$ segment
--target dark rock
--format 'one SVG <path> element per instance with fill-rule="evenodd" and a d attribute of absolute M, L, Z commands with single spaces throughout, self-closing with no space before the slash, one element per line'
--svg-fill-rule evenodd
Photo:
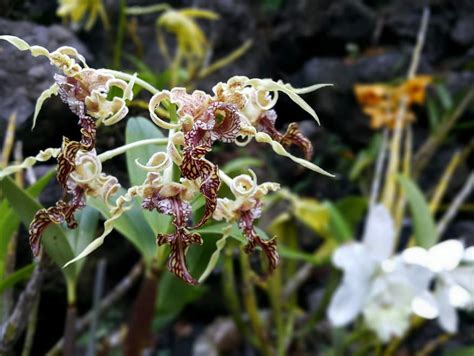
<path fill-rule="evenodd" d="M 5 128 L 5 121 L 11 113 L 17 112 L 17 125 L 24 123 L 33 113 L 36 100 L 43 90 L 47 89 L 53 82 L 54 67 L 50 65 L 49 59 L 40 57 L 33 57 L 27 52 L 21 52 L 5 41 L 0 42 L 0 61 L 1 65 L 0 76 L 0 99 L 0 128 Z M 0 34 L 10 34 L 20 37 L 32 45 L 40 45 L 52 51 L 61 46 L 72 46 L 77 48 L 79 52 L 88 57 L 88 53 L 85 48 L 71 32 L 59 25 L 55 25 L 48 27 L 38 25 L 24 21 L 15 22 L 0 18 Z"/>
<path fill-rule="evenodd" d="M 458 43 L 462 45 L 466 45 L 466 46 L 474 44 L 474 13 L 472 13 L 459 19 L 454 27 L 452 31 L 452 39 Z"/>

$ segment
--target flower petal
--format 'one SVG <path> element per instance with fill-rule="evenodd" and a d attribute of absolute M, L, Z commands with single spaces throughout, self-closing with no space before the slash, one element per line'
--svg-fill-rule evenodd
<path fill-rule="evenodd" d="M 445 286 L 441 285 L 436 287 L 434 294 L 438 304 L 439 314 L 438 321 L 440 325 L 446 332 L 451 333 L 456 333 L 458 328 L 458 318 L 457 313 L 455 309 L 451 304 L 449 298 L 449 289 Z"/>
<path fill-rule="evenodd" d="M 463 257 L 464 253 L 464 245 L 461 241 L 457 240 L 451 239 L 442 242 L 430 248 L 428 252 L 430 259 L 431 265 L 431 269 L 435 272 L 439 272 L 443 270 L 450 271 L 457 267 L 461 261 Z"/>
<path fill-rule="evenodd" d="M 378 204 L 372 208 L 369 212 L 363 238 L 363 242 L 370 252 L 377 260 L 381 261 L 391 256 L 394 250 L 395 236 L 395 229 L 393 220 L 390 214 L 383 204 Z"/>
<path fill-rule="evenodd" d="M 364 290 L 363 286 L 351 283 L 342 283 L 338 288 L 333 295 L 327 312 L 328 317 L 332 325 L 336 327 L 345 326 L 354 320 L 360 312 L 368 290 Z"/>
<path fill-rule="evenodd" d="M 280 143 L 275 141 L 267 134 L 262 132 L 258 132 L 255 137 L 257 142 L 270 144 L 274 152 L 282 156 L 289 158 L 293 161 L 313 171 L 327 176 L 334 177 L 336 176 L 324 170 L 318 166 L 313 163 L 298 157 L 292 155 L 284 149 L 284 148 Z"/>

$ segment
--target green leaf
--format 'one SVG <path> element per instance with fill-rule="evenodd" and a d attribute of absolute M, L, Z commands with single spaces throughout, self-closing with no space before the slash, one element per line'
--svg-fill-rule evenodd
<path fill-rule="evenodd" d="M 31 263 L 21 268 L 9 275 L 7 277 L 0 281 L 0 294 L 2 293 L 6 290 L 12 287 L 17 283 L 24 280 L 28 279 L 31 275 L 35 267 L 35 263 Z"/>
<path fill-rule="evenodd" d="M 434 87 L 440 100 L 440 102 L 442 106 L 445 111 L 449 111 L 453 106 L 453 100 L 451 95 L 447 89 L 444 85 L 441 84 Z"/>
<path fill-rule="evenodd" d="M 9 205 L 6 199 L 0 203 L 0 230 L 2 233 L 0 236 L 0 279 L 2 278 L 4 271 L 4 264 L 6 260 L 7 251 L 10 241 L 14 234 L 19 229 L 20 220 L 14 211 Z M 36 198 L 54 175 L 54 170 L 51 170 L 26 190 L 35 198 Z"/>
<path fill-rule="evenodd" d="M 309 198 L 300 198 L 295 200 L 294 205 L 293 213 L 296 218 L 310 228 L 314 232 L 319 235 L 323 235 L 323 233 L 327 228 L 329 221 L 330 216 L 329 211 L 326 205 L 321 203 L 315 199 Z"/>
<path fill-rule="evenodd" d="M 435 223 L 433 217 L 430 212 L 427 203 L 423 194 L 416 184 L 409 178 L 405 176 L 399 175 L 398 179 L 404 191 L 410 207 L 411 212 L 416 243 L 423 248 L 429 248 L 435 244 L 436 244 L 439 238 Z"/>
<path fill-rule="evenodd" d="M 142 210 L 138 205 L 137 200 L 131 209 L 124 212 L 121 217 L 114 222 L 115 229 L 131 242 L 143 256 L 146 263 L 150 265 L 156 253 L 156 236 L 146 221 Z M 109 218 L 110 216 L 109 210 L 106 205 L 101 199 L 93 198 L 88 198 L 88 204 L 100 211 L 105 218 Z M 124 194 L 125 190 L 120 188 L 118 194 Z"/>
<path fill-rule="evenodd" d="M 166 151 L 166 145 L 147 145 L 131 149 L 126 152 L 127 169 L 131 185 L 142 185 L 146 177 L 147 172 L 140 168 L 135 162 L 137 160 L 144 165 L 155 152 Z M 146 139 L 160 138 L 164 138 L 163 133 L 151 121 L 141 117 L 128 119 L 126 130 L 126 144 L 135 142 Z M 159 233 L 167 233 L 171 222 L 171 217 L 167 215 L 157 213 L 144 210 L 143 213 L 147 222 L 151 227 L 155 235 Z"/>
<path fill-rule="evenodd" d="M 73 230 L 68 230 L 68 236 L 73 252 L 75 256 L 79 255 L 88 244 L 96 237 L 99 217 L 99 212 L 95 209 L 89 206 L 87 206 L 76 214 L 76 218 L 78 221 L 78 227 Z M 77 266 L 78 273 L 79 273 L 86 259 L 84 258 L 76 262 Z"/>
<path fill-rule="evenodd" d="M 437 104 L 435 100 L 431 97 L 427 97 L 426 103 L 427 105 L 428 116 L 430 127 L 431 132 L 435 132 L 439 125 L 440 119 L 440 113 L 438 107 L 437 109 Z"/>
<path fill-rule="evenodd" d="M 328 201 L 323 204 L 328 208 L 330 217 L 329 220 L 329 231 L 332 237 L 339 243 L 343 243 L 349 241 L 353 238 L 353 234 L 351 230 L 350 226 L 346 220 L 341 214 L 334 204 Z"/>
<path fill-rule="evenodd" d="M 344 219 L 348 226 L 351 232 L 351 236 L 355 236 L 356 229 L 363 217 L 367 210 L 368 204 L 367 198 L 359 196 L 349 196 L 344 198 L 337 201 L 334 205 L 335 207 Z"/>
<path fill-rule="evenodd" d="M 9 177 L 5 177 L 0 183 L 0 187 L 11 205 L 20 218 L 24 225 L 28 227 L 37 211 L 43 208 L 29 193 L 17 186 L 13 180 Z M 42 245 L 48 254 L 58 266 L 62 266 L 74 257 L 73 252 L 64 229 L 60 225 L 51 224 L 44 233 L 42 239 Z M 76 279 L 78 275 L 78 266 L 72 265 L 62 270 L 66 278 L 72 281 Z"/>

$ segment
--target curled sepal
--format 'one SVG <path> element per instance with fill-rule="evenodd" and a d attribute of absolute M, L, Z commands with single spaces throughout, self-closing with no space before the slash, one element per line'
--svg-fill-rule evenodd
<path fill-rule="evenodd" d="M 170 100 L 170 91 L 165 90 L 156 94 L 150 99 L 149 104 L 149 110 L 150 116 L 153 122 L 158 126 L 165 129 L 175 129 L 180 128 L 181 124 L 167 122 L 161 118 L 156 114 L 156 111 L 164 100 Z"/>
<path fill-rule="evenodd" d="M 31 156 L 26 158 L 21 164 L 9 166 L 2 170 L 0 170 L 0 179 L 7 176 L 25 169 L 33 167 L 37 162 L 43 162 L 47 161 L 52 158 L 56 158 L 61 153 L 61 149 L 57 148 L 49 148 L 45 150 L 41 150 L 36 156 Z"/>
<path fill-rule="evenodd" d="M 47 89 L 42 92 L 37 100 L 35 105 L 35 109 L 33 118 L 32 129 L 34 129 L 38 115 L 44 102 L 53 96 L 58 95 L 59 91 L 59 87 L 57 83 L 54 83 L 51 87 Z"/>
<path fill-rule="evenodd" d="M 332 177 L 336 177 L 334 175 L 324 170 L 318 166 L 311 162 L 301 158 L 293 156 L 293 155 L 286 151 L 284 147 L 280 143 L 273 140 L 268 134 L 261 132 L 256 134 L 255 138 L 257 142 L 270 144 L 274 152 L 282 156 L 286 157 L 308 169 L 321 174 Z"/>
<path fill-rule="evenodd" d="M 319 125 L 319 119 L 316 113 L 307 102 L 306 102 L 298 95 L 317 90 L 323 87 L 327 86 L 331 86 L 333 84 L 320 84 L 305 88 L 299 89 L 293 88 L 290 84 L 285 84 L 281 81 L 276 82 L 270 79 L 261 79 L 253 78 L 255 79 L 250 79 L 244 84 L 253 86 L 255 89 L 260 90 L 272 92 L 281 92 L 285 93 L 288 97 L 313 117 Z"/>
<path fill-rule="evenodd" d="M 200 235 L 196 233 L 188 233 L 185 228 L 177 227 L 175 232 L 171 234 L 159 234 L 157 237 L 157 244 L 162 245 L 166 243 L 170 244 L 170 253 L 167 266 L 170 271 L 179 278 L 191 285 L 195 285 L 199 282 L 193 278 L 189 272 L 186 262 L 186 251 L 189 245 L 194 243 L 198 244 L 202 244 L 202 239 Z"/>

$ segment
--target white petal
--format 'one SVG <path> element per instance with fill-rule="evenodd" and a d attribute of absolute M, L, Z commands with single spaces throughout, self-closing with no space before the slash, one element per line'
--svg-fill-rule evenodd
<path fill-rule="evenodd" d="M 355 319 L 360 312 L 367 292 L 363 286 L 356 284 L 342 283 L 335 292 L 332 297 L 328 310 L 328 318 L 333 326 L 338 327 L 346 325 Z"/>
<path fill-rule="evenodd" d="M 450 289 L 443 287 L 438 287 L 434 292 L 438 305 L 439 312 L 439 316 L 438 320 L 441 327 L 447 332 L 452 333 L 456 333 L 458 328 L 458 318 L 457 313 L 454 307 L 450 304 L 448 291 Z"/>
<path fill-rule="evenodd" d="M 435 272 L 439 272 L 443 270 L 447 270 L 448 271 L 452 270 L 458 266 L 462 259 L 464 254 L 464 247 L 463 243 L 458 240 L 451 239 L 440 243 L 430 248 L 428 252 L 430 257 L 431 270 Z"/>
<path fill-rule="evenodd" d="M 464 253 L 463 260 L 467 262 L 474 262 L 474 246 L 473 246 L 466 248 L 466 249 Z"/>
<path fill-rule="evenodd" d="M 403 251 L 401 255 L 403 260 L 405 263 L 419 265 L 428 268 L 432 267 L 431 266 L 429 262 L 429 255 L 427 250 L 421 247 L 412 247 Z"/>
<path fill-rule="evenodd" d="M 426 319 L 433 319 L 437 317 L 439 313 L 436 299 L 434 297 L 430 292 L 426 291 L 419 295 L 414 298 L 411 304 L 412 309 L 415 314 Z"/>
<path fill-rule="evenodd" d="M 470 293 L 465 289 L 459 285 L 452 285 L 449 289 L 449 293 L 448 295 L 450 304 L 456 308 L 464 308 L 466 307 L 472 303 L 472 297 Z"/>
<path fill-rule="evenodd" d="M 370 278 L 378 264 L 369 253 L 365 246 L 359 243 L 348 243 L 337 248 L 333 255 L 332 260 L 333 264 L 340 269 L 344 270 L 346 279 L 357 280 L 362 283 Z"/>
<path fill-rule="evenodd" d="M 468 291 L 469 291 L 474 299 L 474 266 L 463 266 L 457 268 L 449 273 L 449 276 L 458 284 Z"/>
<path fill-rule="evenodd" d="M 377 260 L 381 261 L 391 256 L 393 252 L 395 237 L 395 232 L 393 220 L 385 206 L 380 204 L 372 208 L 369 212 L 365 229 L 363 240 L 364 245 L 370 250 Z"/>

